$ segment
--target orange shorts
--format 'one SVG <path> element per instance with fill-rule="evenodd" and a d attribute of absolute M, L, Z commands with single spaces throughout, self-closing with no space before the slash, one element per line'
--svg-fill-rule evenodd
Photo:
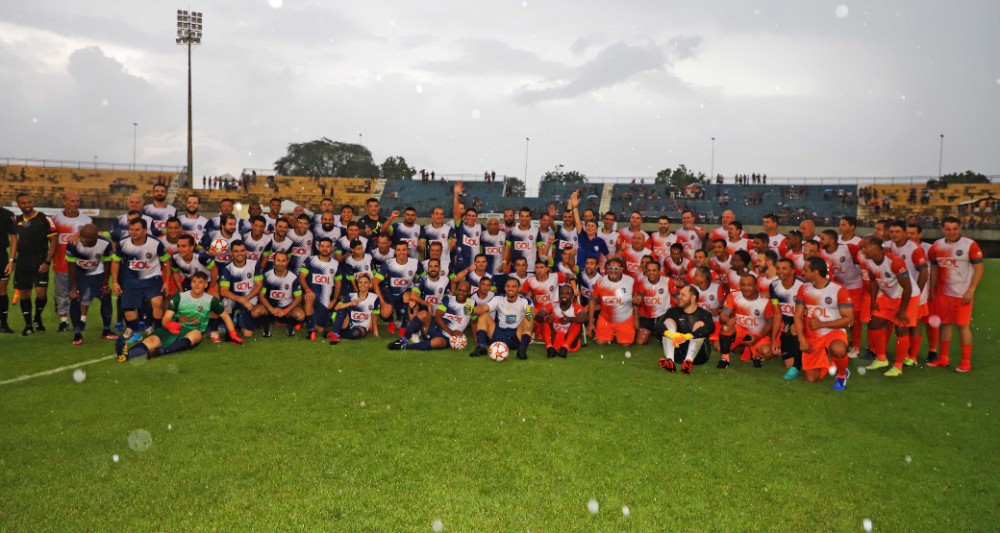
<path fill-rule="evenodd" d="M 821 369 L 824 376 L 832 363 L 828 355 L 828 350 L 831 343 L 835 341 L 840 341 L 847 345 L 848 343 L 848 337 L 846 331 L 842 329 L 838 329 L 819 337 L 807 337 L 810 347 L 809 352 L 803 351 L 802 358 L 802 366 L 803 370 Z"/>
<path fill-rule="evenodd" d="M 595 327 L 595 340 L 610 342 L 616 338 L 619 344 L 630 344 L 634 342 L 636 333 L 632 319 L 630 319 L 620 322 L 610 322 L 601 315 L 599 315 Z"/>
<path fill-rule="evenodd" d="M 900 310 L 900 306 L 902 302 L 902 298 L 891 298 L 880 292 L 876 300 L 877 310 L 872 313 L 872 316 L 881 318 L 893 324 L 898 325 L 897 315 Z M 906 315 L 909 319 L 909 327 L 915 326 L 918 321 L 917 311 L 919 306 L 919 297 L 915 298 L 911 297 L 905 311 Z"/>
<path fill-rule="evenodd" d="M 848 291 L 854 306 L 855 325 L 859 325 L 859 323 L 869 323 L 871 318 L 870 301 L 870 292 L 863 287 L 856 289 L 851 289 Z"/>
<path fill-rule="evenodd" d="M 552 328 L 555 333 L 554 336 L 553 348 L 559 350 L 565 347 L 569 353 L 573 353 L 577 352 L 581 345 L 582 329 L 581 324 L 570 324 L 568 331 L 564 332 L 554 328 Z"/>
<path fill-rule="evenodd" d="M 737 324 L 735 328 L 736 334 L 736 339 L 732 346 L 734 349 L 739 346 L 746 346 L 749 350 L 751 357 L 755 356 L 759 356 L 759 348 L 762 346 L 771 346 L 771 337 L 768 335 L 763 335 L 751 344 L 749 345 L 745 344 L 742 339 L 748 335 L 752 335 L 746 329 Z"/>
<path fill-rule="evenodd" d="M 926 322 L 927 317 L 930 315 L 930 306 L 928 302 L 925 302 L 918 304 L 917 314 L 918 318 L 921 322 Z"/>
<path fill-rule="evenodd" d="M 961 297 L 955 297 L 937 294 L 933 303 L 933 311 L 940 319 L 942 325 L 948 324 L 952 324 L 960 326 L 968 326 L 971 322 L 973 303 L 963 304 Z"/>
<path fill-rule="evenodd" d="M 708 337 L 708 341 L 710 342 L 719 340 L 719 338 L 721 327 L 718 317 L 713 317 L 714 326 L 714 330 L 712 334 Z"/>

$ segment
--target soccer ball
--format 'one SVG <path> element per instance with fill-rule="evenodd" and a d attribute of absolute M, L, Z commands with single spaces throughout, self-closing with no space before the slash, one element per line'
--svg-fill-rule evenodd
<path fill-rule="evenodd" d="M 217 254 L 223 253 L 227 250 L 229 246 L 229 242 L 225 239 L 221 237 L 216 237 L 210 244 L 208 251 Z"/>
<path fill-rule="evenodd" d="M 508 357 L 509 351 L 508 346 L 502 342 L 493 342 L 488 349 L 488 354 L 491 359 L 498 362 L 504 361 Z"/>
<path fill-rule="evenodd" d="M 466 348 L 468 342 L 466 336 L 462 335 L 458 336 L 454 336 L 450 337 L 449 343 L 452 349 L 457 350 L 461 350 Z"/>

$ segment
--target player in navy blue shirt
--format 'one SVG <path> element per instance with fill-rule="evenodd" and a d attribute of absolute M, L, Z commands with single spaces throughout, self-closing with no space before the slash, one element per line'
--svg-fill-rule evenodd
<path fill-rule="evenodd" d="M 158 324 L 163 315 L 162 295 L 170 289 L 163 274 L 170 271 L 169 258 L 162 243 L 147 234 L 147 224 L 144 219 L 138 218 L 129 223 L 129 238 L 123 239 L 112 257 L 111 277 L 114 281 L 113 291 L 122 297 L 122 303 L 126 324 L 125 337 L 129 343 L 139 341 L 139 312 L 145 301 L 150 305 L 153 320 Z M 125 263 L 125 268 L 121 270 L 120 263 Z"/>

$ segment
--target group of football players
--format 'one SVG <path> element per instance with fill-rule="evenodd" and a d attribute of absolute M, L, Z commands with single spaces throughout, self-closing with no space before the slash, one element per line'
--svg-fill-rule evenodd
<path fill-rule="evenodd" d="M 434 207 L 428 224 L 420 225 L 413 207 L 383 217 L 378 199 L 368 199 L 362 216 L 325 198 L 317 214 L 281 213 L 281 198 L 270 199 L 267 208 L 251 202 L 247 220 L 236 216 L 234 200 L 221 201 L 217 217 L 201 216 L 198 195 L 186 197 L 183 212 L 168 204 L 166 186 L 154 185 L 150 204 L 137 194 L 128 198 L 128 211 L 103 235 L 80 209 L 79 196 L 66 192 L 64 210 L 52 217 L 38 216 L 29 193 L 16 198 L 21 215 L 0 211 L 5 267 L 0 300 L 0 330 L 8 332 L 6 280 L 12 273 L 25 322 L 24 336 L 44 329 L 41 312 L 46 303 L 49 265 L 53 266 L 59 331 L 74 330 L 73 344 L 83 344 L 88 306 L 101 301 L 102 338 L 116 338 L 119 360 L 170 354 L 196 346 L 204 337 L 238 343 L 257 332 L 270 338 L 274 324 L 283 324 L 285 335 L 328 340 L 331 344 L 378 335 L 383 321 L 393 350 L 461 349 L 468 333 L 475 343 L 470 356 L 483 356 L 494 343 L 503 343 L 524 360 L 532 342 L 544 343 L 547 357 L 566 357 L 585 343 L 631 345 L 658 339 L 663 348 L 662 369 L 687 373 L 709 360 L 710 348 L 719 353 L 717 368 L 726 369 L 733 355 L 758 367 L 779 355 L 786 368 L 785 378 L 819 381 L 828 373 L 835 374 L 834 389 L 846 389 L 849 359 L 862 354 L 862 325 L 867 324 L 868 369 L 888 368 L 887 376 L 899 376 L 905 366 L 916 364 L 926 330 L 929 365 L 948 366 L 953 324 L 960 331 L 961 373 L 971 370 L 971 311 L 974 294 L 983 274 L 982 254 L 976 242 L 962 236 L 958 219 L 944 219 L 942 239 L 925 244 L 919 225 L 880 220 L 871 236 L 857 236 L 855 217 L 842 216 L 838 230 L 817 231 L 811 220 L 782 236 L 776 215 L 763 216 L 761 234 L 747 235 L 731 211 L 724 212 L 720 227 L 707 231 L 696 225 L 695 213 L 686 210 L 676 231 L 667 217 L 659 217 L 655 231 L 644 232 L 642 215 L 635 211 L 620 228 L 614 214 L 579 209 L 579 193 L 572 194 L 562 212 L 553 205 L 535 221 L 529 208 L 481 221 L 478 211 L 465 206 L 462 183 L 454 186 L 451 220 L 445 220 L 445 208 Z M 886 352 L 894 330 L 896 337 L 894 360 Z M 112 298 L 117 296 L 118 323 L 113 326 Z"/>

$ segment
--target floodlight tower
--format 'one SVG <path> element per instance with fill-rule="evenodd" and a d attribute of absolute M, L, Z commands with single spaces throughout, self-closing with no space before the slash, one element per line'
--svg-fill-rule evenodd
<path fill-rule="evenodd" d="M 192 45 L 201 44 L 203 24 L 203 17 L 201 12 L 190 12 L 186 10 L 177 10 L 177 32 L 176 45 L 186 45 L 188 54 L 187 115 L 187 167 L 189 182 L 193 184 L 193 153 L 192 130 L 192 84 L 191 53 Z"/>

